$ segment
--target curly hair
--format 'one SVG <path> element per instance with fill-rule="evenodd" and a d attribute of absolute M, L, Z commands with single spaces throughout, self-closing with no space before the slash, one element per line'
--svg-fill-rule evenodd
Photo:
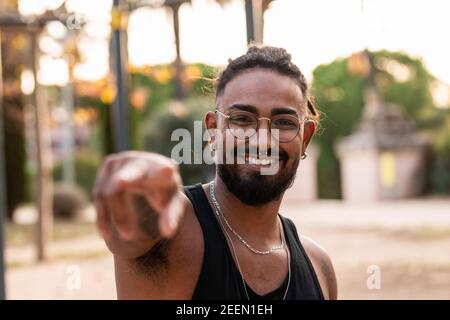
<path fill-rule="evenodd" d="M 216 99 L 222 95 L 227 84 L 238 75 L 247 70 L 258 67 L 273 70 L 282 75 L 286 75 L 294 80 L 301 90 L 302 94 L 307 98 L 307 103 L 308 113 L 310 117 L 317 121 L 319 120 L 319 113 L 318 111 L 312 102 L 308 90 L 308 85 L 304 76 L 297 66 L 292 62 L 290 54 L 285 49 L 269 46 L 251 46 L 245 54 L 235 59 L 230 59 L 228 64 L 224 70 L 219 73 L 217 81 L 216 92 Z"/>

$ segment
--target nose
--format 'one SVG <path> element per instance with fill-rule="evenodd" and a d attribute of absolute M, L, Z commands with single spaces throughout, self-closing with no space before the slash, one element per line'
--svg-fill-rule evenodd
<path fill-rule="evenodd" d="M 258 144 L 258 153 L 263 155 L 267 155 L 269 151 L 274 144 L 273 137 L 271 133 L 270 124 L 271 119 L 267 118 L 259 118 L 259 123 L 257 135 L 258 137 L 257 146 Z"/>
<path fill-rule="evenodd" d="M 259 123 L 258 127 L 259 129 L 264 128 L 269 129 L 271 120 L 270 118 L 262 117 L 258 119 Z"/>

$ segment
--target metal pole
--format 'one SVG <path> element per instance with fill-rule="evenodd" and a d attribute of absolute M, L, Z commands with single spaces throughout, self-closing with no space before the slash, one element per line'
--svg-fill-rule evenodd
<path fill-rule="evenodd" d="M 246 21 L 247 37 L 247 43 L 248 45 L 254 42 L 255 41 L 254 22 L 253 5 L 253 1 L 251 0 L 245 0 Z"/>
<path fill-rule="evenodd" d="M 115 139 L 114 143 L 116 152 L 127 150 L 130 146 L 129 130 L 130 126 L 128 100 L 128 85 L 126 77 L 127 72 L 125 68 L 127 47 L 125 35 L 122 29 L 122 14 L 120 6 L 122 0 L 114 0 L 112 12 L 112 29 L 111 52 L 112 68 L 115 74 L 116 88 L 116 98 L 114 102 L 111 114 L 112 118 L 112 126 L 114 131 Z"/>
<path fill-rule="evenodd" d="M 4 148 L 4 144 L 3 137 L 4 133 L 3 122 L 3 92 L 2 81 L 3 77 L 2 70 L 1 40 L 1 31 L 0 34 L 0 300 L 6 300 L 5 285 L 5 271 L 4 248 L 4 226 L 6 214 L 6 200 L 5 179 L 5 175 Z"/>

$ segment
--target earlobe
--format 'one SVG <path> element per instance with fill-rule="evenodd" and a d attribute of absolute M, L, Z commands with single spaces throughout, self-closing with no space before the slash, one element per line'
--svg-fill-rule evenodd
<path fill-rule="evenodd" d="M 302 152 L 305 153 L 306 149 L 310 142 L 316 130 L 316 122 L 313 120 L 306 120 L 304 124 L 304 129 L 303 144 L 303 148 Z"/>

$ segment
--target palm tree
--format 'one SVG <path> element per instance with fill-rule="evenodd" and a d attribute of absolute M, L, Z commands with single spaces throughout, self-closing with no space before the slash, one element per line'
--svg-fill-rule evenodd
<path fill-rule="evenodd" d="M 179 9 L 183 3 L 191 3 L 191 0 L 165 0 L 163 5 L 171 9 L 172 13 L 173 24 L 175 40 L 176 54 L 176 59 L 174 63 L 176 72 L 175 73 L 175 99 L 180 100 L 185 99 L 185 93 L 182 85 L 181 76 L 183 69 L 183 63 L 181 58 L 180 49 L 179 26 Z M 263 17 L 265 11 L 273 0 L 245 0 L 247 15 L 247 25 L 248 43 L 254 42 L 263 43 Z M 215 0 L 219 5 L 223 6 L 231 1 L 229 0 Z"/>
<path fill-rule="evenodd" d="M 5 143 L 6 155 L 7 155 L 6 166 L 7 175 L 12 175 L 11 183 L 12 189 L 8 189 L 8 199 L 16 187 L 23 193 L 25 184 L 24 166 L 25 162 L 24 133 L 24 119 L 23 114 L 24 98 L 21 91 L 20 77 L 17 76 L 23 66 L 31 66 L 35 79 L 39 56 L 39 52 L 37 44 L 38 37 L 47 23 L 54 20 L 61 21 L 59 15 L 63 12 L 62 5 L 57 9 L 26 20 L 18 14 L 17 0 L 0 2 L 0 26 L 6 37 L 2 41 L 3 57 L 2 66 L 5 66 L 3 92 L 5 93 L 3 101 L 4 105 L 5 139 L 12 150 L 8 150 L 8 144 Z M 46 91 L 35 81 L 35 88 L 33 92 L 33 106 L 35 122 L 35 139 L 37 170 L 37 205 L 39 214 L 37 238 L 37 249 L 38 260 L 45 260 L 48 254 L 47 245 L 52 236 L 53 219 L 52 204 L 52 181 L 50 163 L 50 142 L 46 133 L 47 105 L 45 95 Z M 13 206 L 24 199 L 21 193 L 22 198 L 12 198 L 13 202 L 8 202 L 10 215 L 12 215 Z M 8 169 L 8 163 L 12 167 Z"/>
<path fill-rule="evenodd" d="M 173 26 L 174 30 L 175 41 L 176 53 L 176 59 L 174 63 L 175 67 L 175 92 L 174 96 L 176 100 L 181 100 L 185 98 L 185 93 L 182 85 L 181 76 L 183 69 L 183 63 L 181 57 L 180 50 L 179 27 L 179 9 L 183 3 L 191 3 L 191 0 L 165 0 L 164 6 L 171 9 L 172 13 Z"/>

